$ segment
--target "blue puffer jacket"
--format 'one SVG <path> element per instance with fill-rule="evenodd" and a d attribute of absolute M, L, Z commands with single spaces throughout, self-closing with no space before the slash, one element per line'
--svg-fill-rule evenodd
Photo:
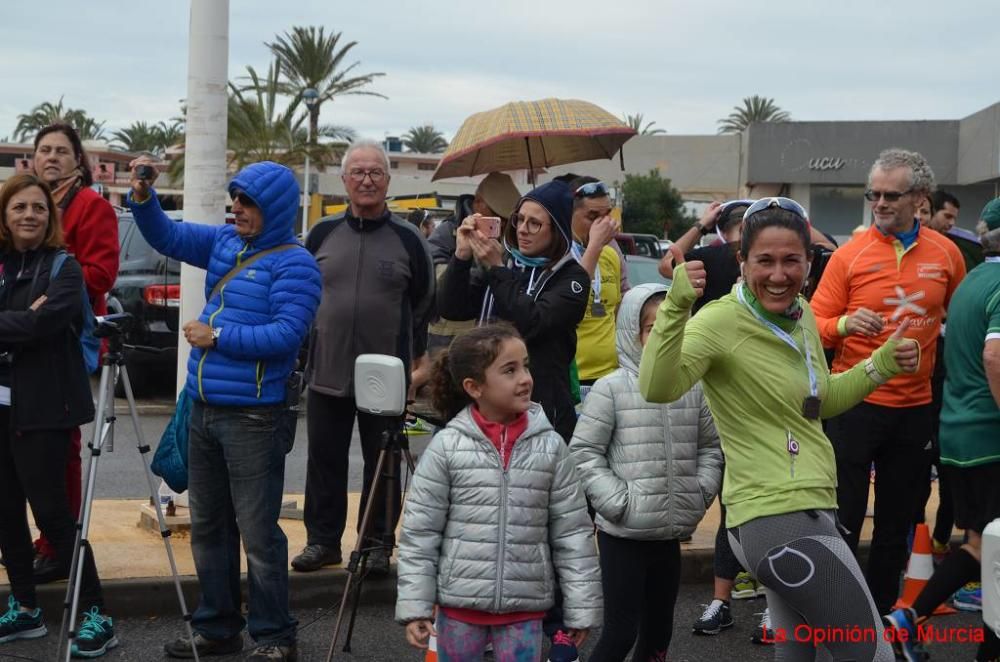
<path fill-rule="evenodd" d="M 216 406 L 250 406 L 282 403 L 285 398 L 285 383 L 315 315 L 320 300 L 321 278 L 313 256 L 299 244 L 293 248 L 263 257 L 227 283 L 218 296 L 208 301 L 198 320 L 214 328 L 222 328 L 216 349 L 192 349 L 188 363 L 187 391 L 191 397 Z M 263 213 L 263 231 L 245 242 L 236 232 L 234 227 L 171 221 L 162 211 L 155 195 L 140 204 L 128 199 L 139 229 L 150 245 L 162 254 L 206 270 L 205 295 L 207 299 L 215 285 L 235 265 L 261 251 L 283 244 L 298 244 L 293 231 L 300 191 L 292 171 L 269 161 L 247 166 L 230 182 L 229 191 L 240 190 L 253 199 Z"/>

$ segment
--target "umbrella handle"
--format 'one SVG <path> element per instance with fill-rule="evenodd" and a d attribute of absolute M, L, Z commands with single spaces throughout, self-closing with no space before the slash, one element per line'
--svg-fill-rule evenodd
<path fill-rule="evenodd" d="M 535 181 L 535 175 L 531 155 L 530 144 L 530 140 L 526 135 L 525 139 L 527 155 L 529 166 L 529 180 L 532 187 L 534 188 L 536 184 Z"/>

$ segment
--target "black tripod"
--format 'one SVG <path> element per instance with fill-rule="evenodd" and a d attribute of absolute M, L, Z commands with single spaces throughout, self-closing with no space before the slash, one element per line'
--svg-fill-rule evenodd
<path fill-rule="evenodd" d="M 167 528 L 150 465 L 145 457 L 151 449 L 144 441 L 129 377 L 126 367 L 122 334 L 133 317 L 129 314 L 100 317 L 94 335 L 109 338 L 109 351 L 103 356 L 98 401 L 94 422 L 94 434 L 89 446 L 91 455 L 78 523 L 60 633 L 58 659 L 63 657 L 63 645 L 65 644 L 65 662 L 70 661 L 73 639 L 77 636 L 74 627 L 78 610 L 85 553 L 90 546 L 87 538 L 92 512 L 98 462 L 103 451 L 113 451 L 116 418 L 114 400 L 114 392 L 117 379 L 122 379 L 140 456 L 157 516 L 160 533 L 163 540 L 188 637 L 193 639 L 190 616 L 182 590 L 175 560 L 169 538 L 172 532 Z M 197 649 L 192 645 L 194 659 L 198 660 Z"/>
<path fill-rule="evenodd" d="M 374 476 L 363 513 L 360 529 L 355 547 L 351 553 L 347 569 L 348 574 L 338 612 L 333 637 L 326 661 L 331 662 L 336 647 L 348 601 L 354 595 L 343 652 L 351 652 L 350 645 L 364 581 L 368 574 L 367 564 L 369 555 L 372 551 L 383 550 L 390 554 L 394 546 L 394 532 L 391 528 L 396 507 L 393 485 L 393 480 L 400 478 L 396 474 L 396 459 L 401 452 L 405 458 L 408 469 L 412 475 L 415 465 L 409 450 L 409 441 L 403 431 L 403 419 L 399 418 L 382 433 L 382 444 L 378 457 Z M 373 524 L 374 498 L 380 487 L 385 491 L 385 519 L 387 530 L 378 537 L 369 535 Z"/>

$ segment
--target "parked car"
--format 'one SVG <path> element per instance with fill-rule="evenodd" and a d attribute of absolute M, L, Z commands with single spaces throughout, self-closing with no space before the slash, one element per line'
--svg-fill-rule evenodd
<path fill-rule="evenodd" d="M 120 265 L 117 279 L 109 296 L 118 300 L 124 312 L 133 314 L 134 322 L 124 335 L 126 367 L 136 396 L 158 390 L 162 384 L 173 385 L 177 356 L 178 324 L 180 300 L 180 262 L 161 255 L 150 246 L 139 231 L 130 212 L 120 212 L 119 217 Z M 181 220 L 182 212 L 169 210 L 166 215 L 175 220 Z M 123 395 L 123 387 L 119 383 L 119 395 Z"/>
<path fill-rule="evenodd" d="M 659 260 L 643 256 L 630 254 L 625 254 L 625 258 L 628 272 L 629 283 L 633 286 L 645 283 L 659 283 L 670 286 L 673 281 L 660 275 L 658 268 Z"/>
<path fill-rule="evenodd" d="M 619 233 L 614 236 L 624 254 L 638 255 L 657 259 L 662 257 L 663 252 L 660 246 L 662 240 L 651 234 L 623 233 Z"/>

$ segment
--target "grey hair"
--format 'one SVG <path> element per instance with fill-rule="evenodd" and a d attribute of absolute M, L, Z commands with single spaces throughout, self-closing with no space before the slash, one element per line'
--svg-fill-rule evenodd
<path fill-rule="evenodd" d="M 979 220 L 976 226 L 976 233 L 979 237 L 984 252 L 990 252 L 995 253 L 1000 252 L 1000 227 L 991 231 L 985 221 Z"/>
<path fill-rule="evenodd" d="M 361 139 L 352 142 L 344 154 L 341 161 L 341 172 L 345 171 L 350 160 L 354 153 L 360 150 L 372 150 L 377 152 L 383 160 L 386 174 L 390 174 L 390 163 L 389 158 L 383 146 L 379 143 L 373 140 L 367 139 Z"/>
<path fill-rule="evenodd" d="M 932 193 L 935 188 L 935 176 L 926 159 L 917 152 L 896 148 L 891 148 L 882 151 L 872 166 L 867 180 L 870 186 L 873 173 L 877 170 L 886 171 L 904 167 L 910 170 L 909 180 L 910 191 Z"/>

